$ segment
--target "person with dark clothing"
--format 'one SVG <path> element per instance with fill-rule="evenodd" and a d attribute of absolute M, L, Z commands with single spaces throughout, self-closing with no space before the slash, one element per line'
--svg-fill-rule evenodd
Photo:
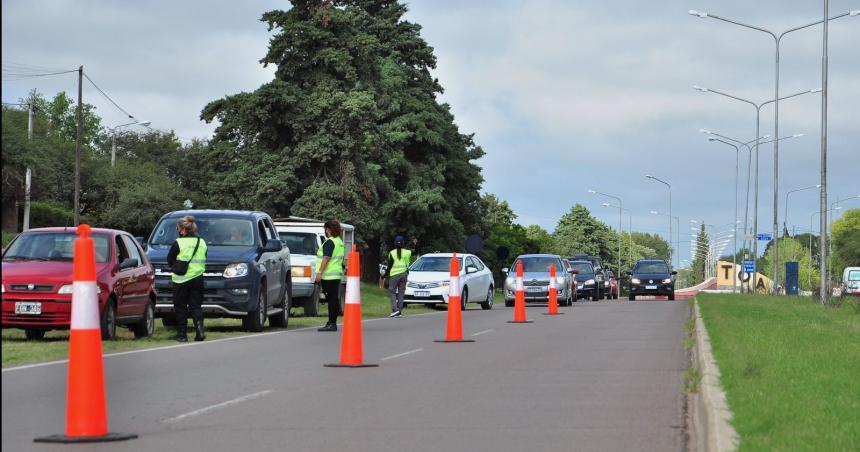
<path fill-rule="evenodd" d="M 205 241 L 196 235 L 197 227 L 192 216 L 185 216 L 176 223 L 179 236 L 173 244 L 168 254 L 167 262 L 173 272 L 172 276 L 174 311 L 177 327 L 177 334 L 174 339 L 180 342 L 187 342 L 187 322 L 189 311 L 193 320 L 196 332 L 194 341 L 205 341 L 202 306 L 204 290 L 204 280 L 205 264 L 208 250 Z"/>
<path fill-rule="evenodd" d="M 390 317 L 400 317 L 403 306 L 409 266 L 412 254 L 411 250 L 403 249 L 403 245 L 405 241 L 404 237 L 398 235 L 395 239 L 395 249 L 389 252 L 386 270 L 386 274 L 389 278 L 389 291 L 391 302 L 391 312 Z"/>
<path fill-rule="evenodd" d="M 322 246 L 317 251 L 316 282 L 320 285 L 328 306 L 328 321 L 325 326 L 318 329 L 318 331 L 337 331 L 337 318 L 340 314 L 340 287 L 344 274 L 344 266 L 345 247 L 341 235 L 342 230 L 340 224 L 337 220 L 332 219 L 324 223 L 326 239 Z"/>

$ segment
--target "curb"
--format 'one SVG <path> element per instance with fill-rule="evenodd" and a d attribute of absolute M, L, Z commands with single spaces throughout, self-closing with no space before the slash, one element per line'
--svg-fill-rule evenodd
<path fill-rule="evenodd" d="M 696 329 L 696 344 L 693 350 L 693 363 L 701 377 L 698 390 L 692 397 L 691 422 L 692 435 L 694 439 L 691 449 L 702 452 L 713 452 L 736 451 L 739 443 L 739 436 L 730 422 L 732 414 L 728 406 L 725 393 L 720 384 L 720 372 L 712 353 L 710 341 L 701 316 L 697 299 L 694 306 Z"/>

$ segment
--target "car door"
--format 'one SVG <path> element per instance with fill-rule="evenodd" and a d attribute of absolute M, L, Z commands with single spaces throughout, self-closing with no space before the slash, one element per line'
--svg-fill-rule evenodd
<path fill-rule="evenodd" d="M 273 267 L 275 274 L 275 278 L 272 282 L 276 283 L 272 289 L 276 297 L 274 303 L 279 303 L 286 289 L 285 284 L 287 271 L 289 271 L 288 252 L 280 251 L 273 254 Z M 274 240 L 280 240 L 280 236 L 269 218 L 264 219 L 264 223 L 267 228 L 270 237 Z"/>
<path fill-rule="evenodd" d="M 259 264 L 263 266 L 265 270 L 267 283 L 265 287 L 261 287 L 261 290 L 265 290 L 268 304 L 276 303 L 277 293 L 275 289 L 278 287 L 277 279 L 276 266 L 274 261 L 276 253 L 263 251 L 259 259 Z M 262 247 L 265 248 L 266 244 L 273 238 L 271 233 L 266 226 L 262 218 L 258 222 L 258 232 Z"/>
<path fill-rule="evenodd" d="M 128 276 L 126 285 L 123 296 L 130 315 L 138 316 L 143 315 L 146 305 L 149 300 L 149 292 L 152 282 L 152 271 L 146 263 L 142 252 L 136 242 L 131 236 L 125 235 L 121 235 L 122 240 L 128 253 L 130 259 L 137 259 L 137 265 L 129 269 L 131 274 Z"/>
<path fill-rule="evenodd" d="M 116 301 L 116 309 L 115 313 L 117 318 L 125 317 L 131 315 L 131 305 L 126 297 L 126 293 L 130 293 L 133 289 L 134 277 L 134 268 L 119 269 L 120 265 L 123 261 L 129 258 L 129 253 L 123 240 L 121 234 L 114 235 L 114 255 L 115 263 L 113 264 L 114 274 L 114 280 L 112 288 L 112 292 Z"/>
<path fill-rule="evenodd" d="M 492 274 L 483 262 L 477 257 L 473 255 L 473 258 L 478 269 L 477 278 L 480 282 L 481 289 L 479 293 L 479 298 L 482 302 L 486 294 L 489 290 L 492 282 Z"/>
<path fill-rule="evenodd" d="M 465 263 L 467 271 L 465 277 L 469 288 L 468 295 L 469 299 L 466 301 L 472 301 L 482 296 L 486 289 L 482 288 L 482 284 L 480 279 L 479 272 L 468 273 L 468 268 L 471 267 L 478 268 L 477 264 L 472 256 L 466 256 Z"/>

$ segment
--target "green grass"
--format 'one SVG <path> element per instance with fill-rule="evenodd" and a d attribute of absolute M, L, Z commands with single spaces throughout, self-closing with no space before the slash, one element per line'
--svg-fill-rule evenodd
<path fill-rule="evenodd" d="M 2 345 L 2 368 L 36 362 L 63 359 L 68 357 L 68 331 L 49 331 L 43 340 L 35 341 L 25 340 L 24 331 L 17 329 L 4 329 L 0 335 L 0 345 Z M 161 320 L 157 319 L 153 337 L 142 339 L 135 339 L 131 331 L 123 327 L 117 327 L 117 339 L 110 341 L 103 341 L 103 352 L 107 353 L 177 344 L 172 338 L 175 334 L 175 330 L 166 328 L 162 325 Z M 371 284 L 362 284 L 362 318 L 375 318 L 388 316 L 390 312 L 390 303 L 387 291 Z M 206 319 L 207 340 L 250 334 L 242 330 L 240 319 Z M 320 315 L 316 317 L 304 317 L 302 308 L 293 309 L 289 322 L 289 329 L 318 326 L 325 324 L 327 317 L 327 304 L 323 304 Z M 422 306 L 412 305 L 403 311 L 405 316 L 442 310 L 444 305 L 432 310 Z M 267 326 L 266 331 L 278 330 Z"/>
<path fill-rule="evenodd" d="M 729 405 L 734 415 L 732 422 L 741 439 L 740 451 L 819 450 L 823 451 L 860 450 L 860 315 L 852 308 L 835 309 L 820 306 L 808 298 L 701 294 L 698 298 L 702 314 L 721 373 L 721 383 L 727 394 Z"/>

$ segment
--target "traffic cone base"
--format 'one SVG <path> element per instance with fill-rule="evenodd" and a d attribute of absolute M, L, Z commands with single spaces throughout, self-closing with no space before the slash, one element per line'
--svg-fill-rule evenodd
<path fill-rule="evenodd" d="M 62 434 L 52 435 L 44 437 L 35 438 L 33 442 L 40 443 L 86 443 L 109 442 L 123 441 L 138 438 L 137 434 L 109 433 L 104 435 L 94 436 L 69 436 Z"/>
<path fill-rule="evenodd" d="M 566 313 L 560 312 L 552 313 L 546 312 L 548 313 L 542 313 L 542 315 L 563 315 Z"/>
<path fill-rule="evenodd" d="M 446 339 L 444 340 L 434 340 L 434 342 L 441 343 L 448 343 L 467 342 L 475 342 L 475 340 L 465 340 L 467 339 L 451 340 Z"/>
<path fill-rule="evenodd" d="M 522 320 L 518 321 L 510 320 L 511 321 L 507 321 L 507 323 L 532 323 L 535 321 L 531 320 Z"/>

